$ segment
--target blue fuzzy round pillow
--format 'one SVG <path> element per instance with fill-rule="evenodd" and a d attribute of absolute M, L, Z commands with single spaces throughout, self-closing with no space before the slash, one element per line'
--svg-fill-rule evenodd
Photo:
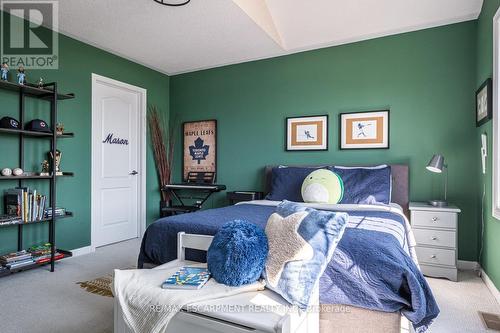
<path fill-rule="evenodd" d="M 225 223 L 215 236 L 207 253 L 207 261 L 208 269 L 216 281 L 223 284 L 231 286 L 239 286 L 257 281 L 261 275 L 265 264 L 268 252 L 268 242 L 265 232 L 262 228 L 248 222 L 239 220 L 229 222 Z"/>

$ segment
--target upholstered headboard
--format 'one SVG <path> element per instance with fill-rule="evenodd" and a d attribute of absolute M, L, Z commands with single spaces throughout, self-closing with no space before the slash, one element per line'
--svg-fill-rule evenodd
<path fill-rule="evenodd" d="M 391 197 L 393 202 L 399 204 L 403 209 L 405 214 L 409 219 L 409 169 L 408 165 L 398 164 L 391 164 L 392 181 L 392 193 Z M 271 187 L 272 175 L 271 169 L 275 166 L 265 166 L 265 194 L 269 193 Z M 323 165 L 307 165 L 307 167 L 323 167 Z"/>

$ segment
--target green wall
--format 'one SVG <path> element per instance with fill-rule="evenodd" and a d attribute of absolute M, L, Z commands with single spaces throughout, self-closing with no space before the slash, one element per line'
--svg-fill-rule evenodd
<path fill-rule="evenodd" d="M 443 153 L 449 165 L 449 200 L 461 208 L 459 231 L 459 258 L 465 260 L 477 260 L 477 236 L 478 232 L 476 198 L 478 173 L 477 168 L 477 150 L 476 137 L 474 111 L 476 21 L 468 22 L 270 59 L 173 76 L 170 87 L 170 111 L 181 121 L 216 118 L 218 122 L 218 182 L 226 184 L 229 190 L 262 189 L 262 168 L 269 164 L 311 164 L 320 163 L 343 164 L 406 163 L 410 166 L 411 200 L 424 200 L 440 197 L 444 178 L 426 171 L 425 167 L 433 153 Z M 338 151 L 338 115 L 342 112 L 375 110 L 390 108 L 390 121 L 391 149 L 385 150 Z M 328 114 L 330 121 L 329 150 L 325 152 L 284 152 L 284 128 L 285 116 Z M 179 179 L 181 171 L 181 145 L 179 141 L 176 150 L 176 168 L 174 173 Z M 223 193 L 212 201 L 213 207 L 225 203 Z"/>
<path fill-rule="evenodd" d="M 492 140 L 493 136 L 492 129 L 492 122 L 490 121 L 477 129 L 476 133 L 477 141 L 474 158 L 477 162 L 478 173 L 480 178 L 480 187 L 477 198 L 478 208 L 478 220 L 481 220 L 481 213 L 484 219 L 484 232 L 483 249 L 481 257 L 481 264 L 485 271 L 495 284 L 497 288 L 500 288 L 500 261 L 499 257 L 500 251 L 500 222 L 492 217 Z M 483 6 L 481 14 L 477 22 L 477 66 L 476 89 L 488 78 L 493 78 L 493 18 L 500 4 L 499 0 L 485 0 Z M 488 155 L 487 172 L 484 176 L 481 172 L 481 166 L 479 149 L 481 145 L 481 140 L 480 138 L 482 133 L 488 134 Z M 483 189 L 484 191 L 484 206 L 482 205 L 483 201 Z"/>
<path fill-rule="evenodd" d="M 62 170 L 75 172 L 76 177 L 62 179 L 58 186 L 59 204 L 75 212 L 75 217 L 57 224 L 58 246 L 69 249 L 90 245 L 90 183 L 91 73 L 95 73 L 145 88 L 148 92 L 148 104 L 154 104 L 179 122 L 214 118 L 218 120 L 219 134 L 218 180 L 228 186 L 228 190 L 262 189 L 262 169 L 264 165 L 281 163 L 298 164 L 330 163 L 339 164 L 408 163 L 410 167 L 411 200 L 423 200 L 440 197 L 443 178 L 425 171 L 425 164 L 434 152 L 443 152 L 450 166 L 449 200 L 462 207 L 459 229 L 459 259 L 477 260 L 480 247 L 479 243 L 482 189 L 486 183 L 484 248 L 481 263 L 496 284 L 500 286 L 500 266 L 498 262 L 500 223 L 491 217 L 491 158 L 486 177 L 480 173 L 479 145 L 480 133 L 488 132 L 491 148 L 491 122 L 476 130 L 474 114 L 474 90 L 488 77 L 492 76 L 492 17 L 500 4 L 500 0 L 485 0 L 479 20 L 281 57 L 169 77 L 165 75 L 60 34 L 60 70 L 28 71 L 28 80 L 34 82 L 41 76 L 47 81 L 57 81 L 62 92 L 75 92 L 77 99 L 60 102 L 59 120 L 77 137 L 60 141 L 59 147 L 63 152 Z M 391 109 L 391 149 L 384 150 L 338 151 L 338 114 L 342 112 L 375 110 L 385 108 Z M 284 152 L 284 117 L 327 113 L 330 117 L 329 152 Z M 147 162 L 147 219 L 150 224 L 157 216 L 159 194 L 151 151 L 148 145 Z M 15 137 L 2 135 L 0 142 L 1 159 L 0 167 L 17 167 L 17 141 Z M 27 170 L 39 170 L 39 164 L 48 148 L 48 141 L 44 144 L 27 139 Z M 47 239 L 47 225 L 25 226 L 25 244 L 30 245 Z M 0 91 L 2 114 L 17 117 L 18 97 L 12 93 Z M 16 229 L 10 227 L 0 229 L 0 253 L 16 249 Z M 47 118 L 48 104 L 31 100 L 27 104 L 29 117 Z M 181 171 L 181 142 L 179 138 L 176 148 L 175 176 L 179 179 Z M 208 204 L 214 207 L 225 204 L 224 194 L 218 194 Z M 32 181 L 26 184 L 47 192 L 46 183 Z M 0 183 L 0 189 L 16 186 L 16 182 Z"/>
<path fill-rule="evenodd" d="M 49 70 L 43 71 L 35 70 L 27 71 L 28 82 L 36 82 L 41 75 L 46 82 L 57 81 L 61 92 L 75 92 L 76 99 L 59 102 L 59 121 L 63 122 L 67 130 L 75 133 L 75 138 L 59 140 L 59 148 L 63 153 L 62 170 L 75 172 L 75 177 L 60 179 L 57 186 L 58 205 L 74 212 L 76 217 L 57 222 L 57 246 L 66 249 L 74 249 L 90 245 L 90 237 L 91 227 L 90 223 L 91 115 L 91 74 L 95 73 L 147 89 L 147 104 L 154 104 L 168 114 L 169 108 L 169 77 L 165 75 L 63 35 L 59 35 L 59 70 Z M 157 180 L 151 151 L 148 144 L 147 161 L 147 223 L 154 221 L 157 216 L 159 197 Z M 2 135 L 0 139 L 0 167 L 16 167 L 18 163 L 18 139 L 14 136 Z M 27 163 L 25 169 L 29 171 L 39 171 L 41 162 L 50 146 L 48 140 L 42 144 L 32 139 L 27 141 Z M 48 225 L 24 226 L 26 246 L 47 241 Z M 2 115 L 11 115 L 18 119 L 18 95 L 10 92 L 0 91 Z M 16 227 L 0 228 L 0 253 L 16 249 Z M 35 117 L 49 120 L 48 102 L 38 102 L 30 99 L 27 103 L 27 118 Z M 30 181 L 25 184 L 38 188 L 48 195 L 47 181 Z M 17 182 L 5 181 L 0 184 L 0 191 L 6 188 L 17 186 Z M 11 80 L 15 79 L 16 69 L 11 71 Z"/>

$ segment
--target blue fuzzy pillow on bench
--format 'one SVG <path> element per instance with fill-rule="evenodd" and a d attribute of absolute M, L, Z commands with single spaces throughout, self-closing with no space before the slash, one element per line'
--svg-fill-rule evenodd
<path fill-rule="evenodd" d="M 268 253 L 268 243 L 266 235 L 263 229 L 258 226 L 242 220 L 236 220 L 224 224 L 214 237 L 207 253 L 207 263 L 208 269 L 216 281 L 223 284 L 231 286 L 239 286 L 257 281 L 262 274 Z"/>

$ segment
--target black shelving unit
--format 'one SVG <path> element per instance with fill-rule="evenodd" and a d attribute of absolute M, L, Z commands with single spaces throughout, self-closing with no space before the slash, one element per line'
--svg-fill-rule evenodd
<path fill-rule="evenodd" d="M 50 122 L 51 133 L 45 133 L 19 129 L 8 129 L 0 128 L 0 134 L 7 135 L 19 135 L 19 165 L 24 171 L 24 153 L 25 137 L 31 137 L 39 139 L 49 139 L 52 156 L 56 156 L 57 144 L 58 139 L 75 137 L 73 133 L 65 133 L 61 135 L 57 135 L 56 131 L 57 117 L 58 112 L 57 107 L 60 100 L 74 99 L 74 94 L 62 94 L 58 92 L 57 83 L 55 82 L 44 84 L 42 88 L 29 85 L 20 85 L 16 83 L 4 81 L 0 81 L 0 89 L 4 90 L 8 90 L 19 94 L 19 121 L 22 127 L 25 123 L 25 98 L 29 97 L 47 101 L 50 103 Z M 18 238 L 17 244 L 18 251 L 23 250 L 23 232 L 24 226 L 42 223 L 48 224 L 49 230 L 49 242 L 51 245 L 51 257 L 49 262 L 39 263 L 35 263 L 16 269 L 0 271 L 0 277 L 50 264 L 50 271 L 54 272 L 55 266 L 55 262 L 54 258 L 56 251 L 62 253 L 64 258 L 72 256 L 71 252 L 56 248 L 56 243 L 55 226 L 56 220 L 74 216 L 69 211 L 63 216 L 56 216 L 55 210 L 57 201 L 56 194 L 56 183 L 58 178 L 63 177 L 74 176 L 72 172 L 65 172 L 61 175 L 57 176 L 54 171 L 50 176 L 42 176 L 35 174 L 31 174 L 19 176 L 0 176 L 0 181 L 18 181 L 18 186 L 22 187 L 25 180 L 48 180 L 50 184 L 49 202 L 52 209 L 52 217 L 38 221 L 28 222 L 22 222 L 7 224 L 0 224 L 0 228 L 17 226 L 18 230 L 17 234 Z M 55 158 L 52 162 L 51 170 L 56 170 Z"/>

